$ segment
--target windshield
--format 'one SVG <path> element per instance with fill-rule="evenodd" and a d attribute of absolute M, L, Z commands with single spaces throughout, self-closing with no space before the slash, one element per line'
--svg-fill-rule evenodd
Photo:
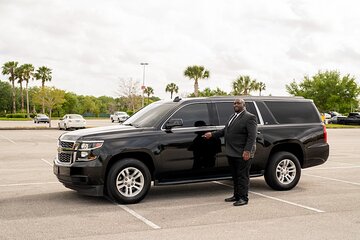
<path fill-rule="evenodd" d="M 161 101 L 150 104 L 137 112 L 123 123 L 125 125 L 131 125 L 137 127 L 154 127 L 162 118 L 165 115 L 171 111 L 176 103 L 172 102 L 169 102 L 165 103 Z"/>

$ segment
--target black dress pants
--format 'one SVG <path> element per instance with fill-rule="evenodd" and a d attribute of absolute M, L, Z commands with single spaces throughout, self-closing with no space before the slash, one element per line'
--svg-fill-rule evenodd
<path fill-rule="evenodd" d="M 242 199 L 246 201 L 248 201 L 248 193 L 250 181 L 250 170 L 252 158 L 246 161 L 241 157 L 240 158 L 236 157 L 227 156 L 232 175 L 233 182 L 234 186 L 234 197 L 238 199 Z"/>

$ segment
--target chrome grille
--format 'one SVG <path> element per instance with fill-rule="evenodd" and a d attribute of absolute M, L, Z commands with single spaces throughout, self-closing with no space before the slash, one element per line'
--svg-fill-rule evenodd
<path fill-rule="evenodd" d="M 60 152 L 62 153 L 58 153 L 58 161 L 64 163 L 70 163 L 72 158 L 72 153 L 68 153 Z"/>
<path fill-rule="evenodd" d="M 60 147 L 64 148 L 68 148 L 72 149 L 74 145 L 74 142 L 63 141 L 59 141 L 59 143 Z"/>

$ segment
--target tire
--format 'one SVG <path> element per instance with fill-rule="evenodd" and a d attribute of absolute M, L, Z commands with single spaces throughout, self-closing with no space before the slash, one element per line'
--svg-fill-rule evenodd
<path fill-rule="evenodd" d="M 149 170 L 145 164 L 138 160 L 134 159 L 124 159 L 115 163 L 110 169 L 107 176 L 107 183 L 106 181 L 107 192 L 112 199 L 119 203 L 128 204 L 132 204 L 140 202 L 144 198 L 148 192 L 150 188 L 151 184 L 151 175 Z"/>
<path fill-rule="evenodd" d="M 291 153 L 287 152 L 277 152 L 271 156 L 267 167 L 264 175 L 266 183 L 272 188 L 276 190 L 289 190 L 295 187 L 300 180 L 301 172 L 301 167 L 299 161 L 296 156 Z"/>
<path fill-rule="evenodd" d="M 114 119 L 112 117 L 111 120 L 112 124 L 114 121 Z"/>

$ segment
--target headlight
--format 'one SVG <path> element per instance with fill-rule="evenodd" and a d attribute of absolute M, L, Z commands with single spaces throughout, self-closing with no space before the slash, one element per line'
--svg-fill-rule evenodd
<path fill-rule="evenodd" d="M 79 143 L 79 146 L 77 150 L 81 151 L 83 150 L 87 151 L 99 148 L 103 147 L 102 146 L 104 141 L 84 141 Z"/>
<path fill-rule="evenodd" d="M 102 147 L 104 141 L 85 141 L 77 143 L 77 150 L 79 154 L 77 156 L 76 161 L 89 161 L 97 159 L 98 155 L 98 151 L 95 150 L 98 149 Z"/>

